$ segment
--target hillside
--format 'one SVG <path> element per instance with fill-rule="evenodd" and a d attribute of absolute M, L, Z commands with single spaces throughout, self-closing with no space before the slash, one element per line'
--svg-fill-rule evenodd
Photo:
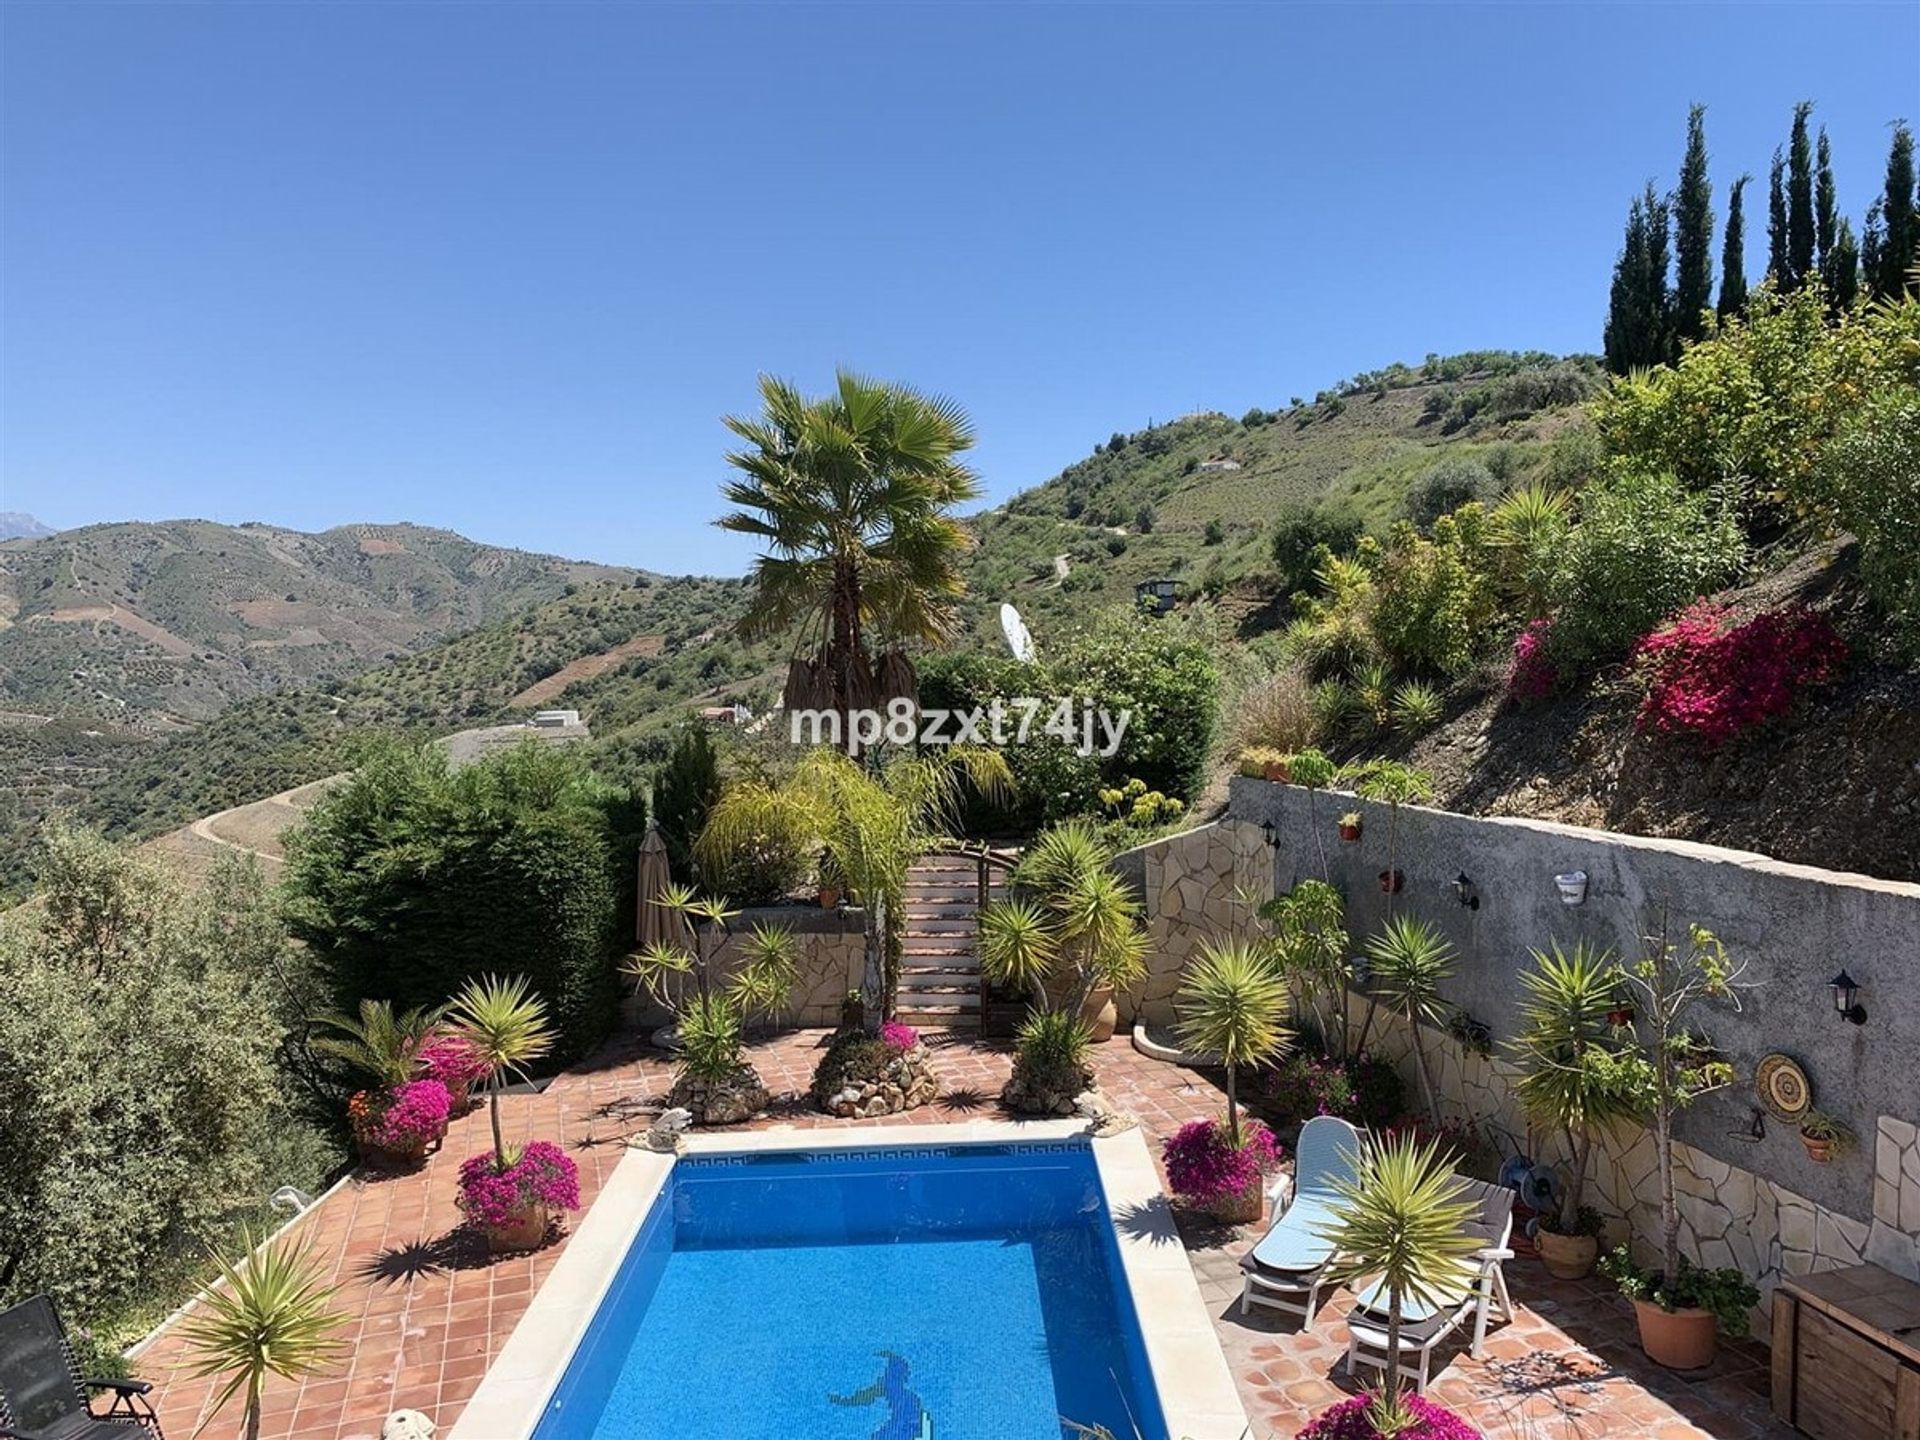
<path fill-rule="evenodd" d="M 1101 443 L 1092 455 L 975 520 L 980 541 L 971 566 L 970 619 L 986 634 L 1003 599 L 1037 614 L 1067 616 L 1091 603 L 1127 597 L 1141 580 L 1164 577 L 1227 599 L 1255 631 L 1274 622 L 1261 613 L 1279 587 L 1271 561 L 1272 521 L 1283 512 L 1314 506 L 1381 531 L 1401 515 L 1408 493 L 1443 460 L 1483 473 L 1489 489 L 1579 470 L 1592 455 L 1591 435 L 1580 425 L 1579 402 L 1599 387 L 1598 371 L 1589 358 L 1492 351 L 1429 359 L 1422 367 L 1395 366 L 1350 380 L 1280 411 L 1254 410 L 1237 420 L 1215 411 L 1191 415 Z"/>
<path fill-rule="evenodd" d="M 21 512 L 0 512 L 0 541 L 22 538 L 34 538 L 52 535 L 55 531 L 32 515 Z"/>
<path fill-rule="evenodd" d="M 315 535 L 258 524 L 228 526 L 199 521 L 99 525 L 0 545 L 0 709 L 97 720 L 138 733 L 160 733 L 218 715 L 235 701 L 296 685 L 341 678 L 561 593 L 568 585 L 630 579 L 632 571 L 479 544 L 447 531 L 411 526 L 348 526 Z"/>

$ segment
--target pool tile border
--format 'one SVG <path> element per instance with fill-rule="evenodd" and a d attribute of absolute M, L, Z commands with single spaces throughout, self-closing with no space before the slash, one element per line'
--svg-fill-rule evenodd
<path fill-rule="evenodd" d="M 1240 1440 L 1252 1433 L 1143 1135 L 1138 1129 L 1090 1141 L 1169 1434 L 1176 1440 Z M 674 1157 L 633 1148 L 621 1159 L 446 1440 L 528 1440 L 675 1163 Z M 930 1150 L 972 1145 L 1080 1141 L 1090 1137 L 1082 1120 L 966 1121 L 937 1127 L 905 1125 L 842 1130 L 784 1129 L 687 1136 L 683 1153 L 689 1158 L 793 1151 Z"/>

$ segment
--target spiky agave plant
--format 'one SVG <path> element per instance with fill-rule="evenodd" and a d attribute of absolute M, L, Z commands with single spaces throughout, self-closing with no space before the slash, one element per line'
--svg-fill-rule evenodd
<path fill-rule="evenodd" d="M 191 1357 L 188 1373 L 197 1378 L 225 1377 L 225 1384 L 216 1391 L 209 1420 L 237 1397 L 243 1403 L 243 1440 L 258 1440 L 264 1384 L 271 1373 L 296 1382 L 332 1368 L 349 1354 L 346 1342 L 335 1333 L 348 1318 L 330 1305 L 339 1288 L 329 1284 L 311 1247 L 273 1246 L 255 1251 L 259 1242 L 250 1230 L 241 1231 L 242 1263 L 218 1256 L 222 1284 L 208 1291 L 198 1310 L 185 1320 L 181 1332 Z"/>
<path fill-rule="evenodd" d="M 545 1004 L 531 992 L 525 977 L 485 976 L 469 981 L 454 1001 L 450 1012 L 455 1025 L 488 1066 L 487 1081 L 495 1167 L 503 1171 L 510 1165 L 502 1131 L 499 1097 L 509 1074 L 525 1074 L 525 1068 L 550 1052 L 554 1036 L 548 1025 Z"/>
<path fill-rule="evenodd" d="M 1437 1142 L 1421 1146 L 1412 1135 L 1362 1143 L 1350 1176 L 1334 1180 L 1342 1201 L 1321 1233 L 1335 1247 L 1328 1277 L 1336 1283 L 1371 1282 L 1384 1299 L 1387 1318 L 1386 1365 L 1369 1417 L 1377 1434 L 1391 1437 L 1414 1422 L 1401 1403 L 1400 1346 L 1403 1307 L 1410 1303 L 1436 1305 L 1473 1278 L 1469 1258 L 1483 1243 L 1466 1228 L 1477 1207 L 1463 1192 Z"/>
<path fill-rule="evenodd" d="M 1268 949 L 1237 940 L 1205 944 L 1183 977 L 1175 999 L 1178 1035 L 1184 1048 L 1219 1057 L 1226 1072 L 1227 1132 L 1229 1143 L 1237 1149 L 1243 1142 L 1237 1103 L 1236 1068 L 1279 1056 L 1292 1038 L 1284 1023 L 1288 1010 L 1286 981 Z"/>

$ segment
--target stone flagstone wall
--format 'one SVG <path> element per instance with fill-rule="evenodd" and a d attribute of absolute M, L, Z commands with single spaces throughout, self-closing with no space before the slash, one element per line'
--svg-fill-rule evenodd
<path fill-rule="evenodd" d="M 1150 942 L 1146 977 L 1131 991 L 1117 999 L 1122 1022 L 1129 1025 L 1138 1020 L 1157 1025 L 1173 1022 L 1173 998 L 1182 970 L 1203 943 L 1247 931 L 1254 920 L 1252 906 L 1241 897 L 1252 896 L 1254 906 L 1273 895 L 1273 853 L 1257 826 L 1222 820 L 1123 853 L 1115 865 L 1141 895 Z"/>

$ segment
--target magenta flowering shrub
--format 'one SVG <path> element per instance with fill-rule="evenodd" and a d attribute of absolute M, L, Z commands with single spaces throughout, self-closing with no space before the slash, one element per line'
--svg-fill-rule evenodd
<path fill-rule="evenodd" d="M 1324 1411 L 1298 1432 L 1297 1440 L 1379 1440 L 1379 1434 L 1370 1417 L 1372 1396 L 1362 1395 L 1341 1402 Z M 1402 1391 L 1401 1401 L 1417 1420 L 1411 1428 L 1400 1431 L 1395 1440 L 1484 1440 L 1483 1434 L 1458 1415 L 1423 1396 Z"/>
<path fill-rule="evenodd" d="M 1204 1120 L 1187 1124 L 1165 1143 L 1163 1153 L 1168 1179 L 1176 1193 L 1199 1204 L 1209 1204 L 1242 1194 L 1279 1160 L 1279 1147 L 1271 1131 L 1257 1120 L 1245 1120 L 1242 1125 L 1243 1144 L 1236 1149 L 1229 1142 L 1225 1125 L 1220 1121 Z"/>
<path fill-rule="evenodd" d="M 1560 676 L 1548 650 L 1552 627 L 1551 619 L 1540 618 L 1531 621 L 1515 636 L 1512 660 L 1506 682 L 1507 694 L 1519 700 L 1536 700 L 1545 698 L 1558 686 Z"/>
<path fill-rule="evenodd" d="M 1766 612 L 1735 626 L 1725 608 L 1700 600 L 1638 643 L 1632 659 L 1647 688 L 1637 719 L 1638 728 L 1669 735 L 1692 735 L 1715 747 L 1763 721 L 1787 712 L 1802 690 L 1830 679 L 1845 659 L 1848 648 L 1824 617 L 1801 605 Z"/>
<path fill-rule="evenodd" d="M 437 1033 L 419 1052 L 417 1058 L 425 1077 L 441 1082 L 449 1091 L 463 1091 L 488 1075 L 490 1067 L 479 1048 L 465 1036 L 451 1030 Z"/>
<path fill-rule="evenodd" d="M 518 1222 L 531 1207 L 540 1206 L 550 1210 L 577 1210 L 580 1204 L 577 1166 L 557 1145 L 542 1140 L 528 1144 L 506 1170 L 496 1170 L 494 1153 L 490 1151 L 468 1158 L 460 1168 L 457 1204 L 470 1220 L 485 1227 L 503 1228 Z"/>
<path fill-rule="evenodd" d="M 887 1021 L 880 1028 L 880 1038 L 892 1049 L 903 1052 L 911 1049 L 920 1042 L 919 1032 L 913 1027 L 899 1022 Z"/>
<path fill-rule="evenodd" d="M 402 1151 L 420 1149 L 445 1134 L 451 1110 L 451 1097 L 446 1087 L 437 1080 L 424 1079 L 402 1083 L 382 1096 L 368 1096 L 357 1111 L 350 1107 L 357 1134 L 363 1141 L 385 1150 Z"/>

